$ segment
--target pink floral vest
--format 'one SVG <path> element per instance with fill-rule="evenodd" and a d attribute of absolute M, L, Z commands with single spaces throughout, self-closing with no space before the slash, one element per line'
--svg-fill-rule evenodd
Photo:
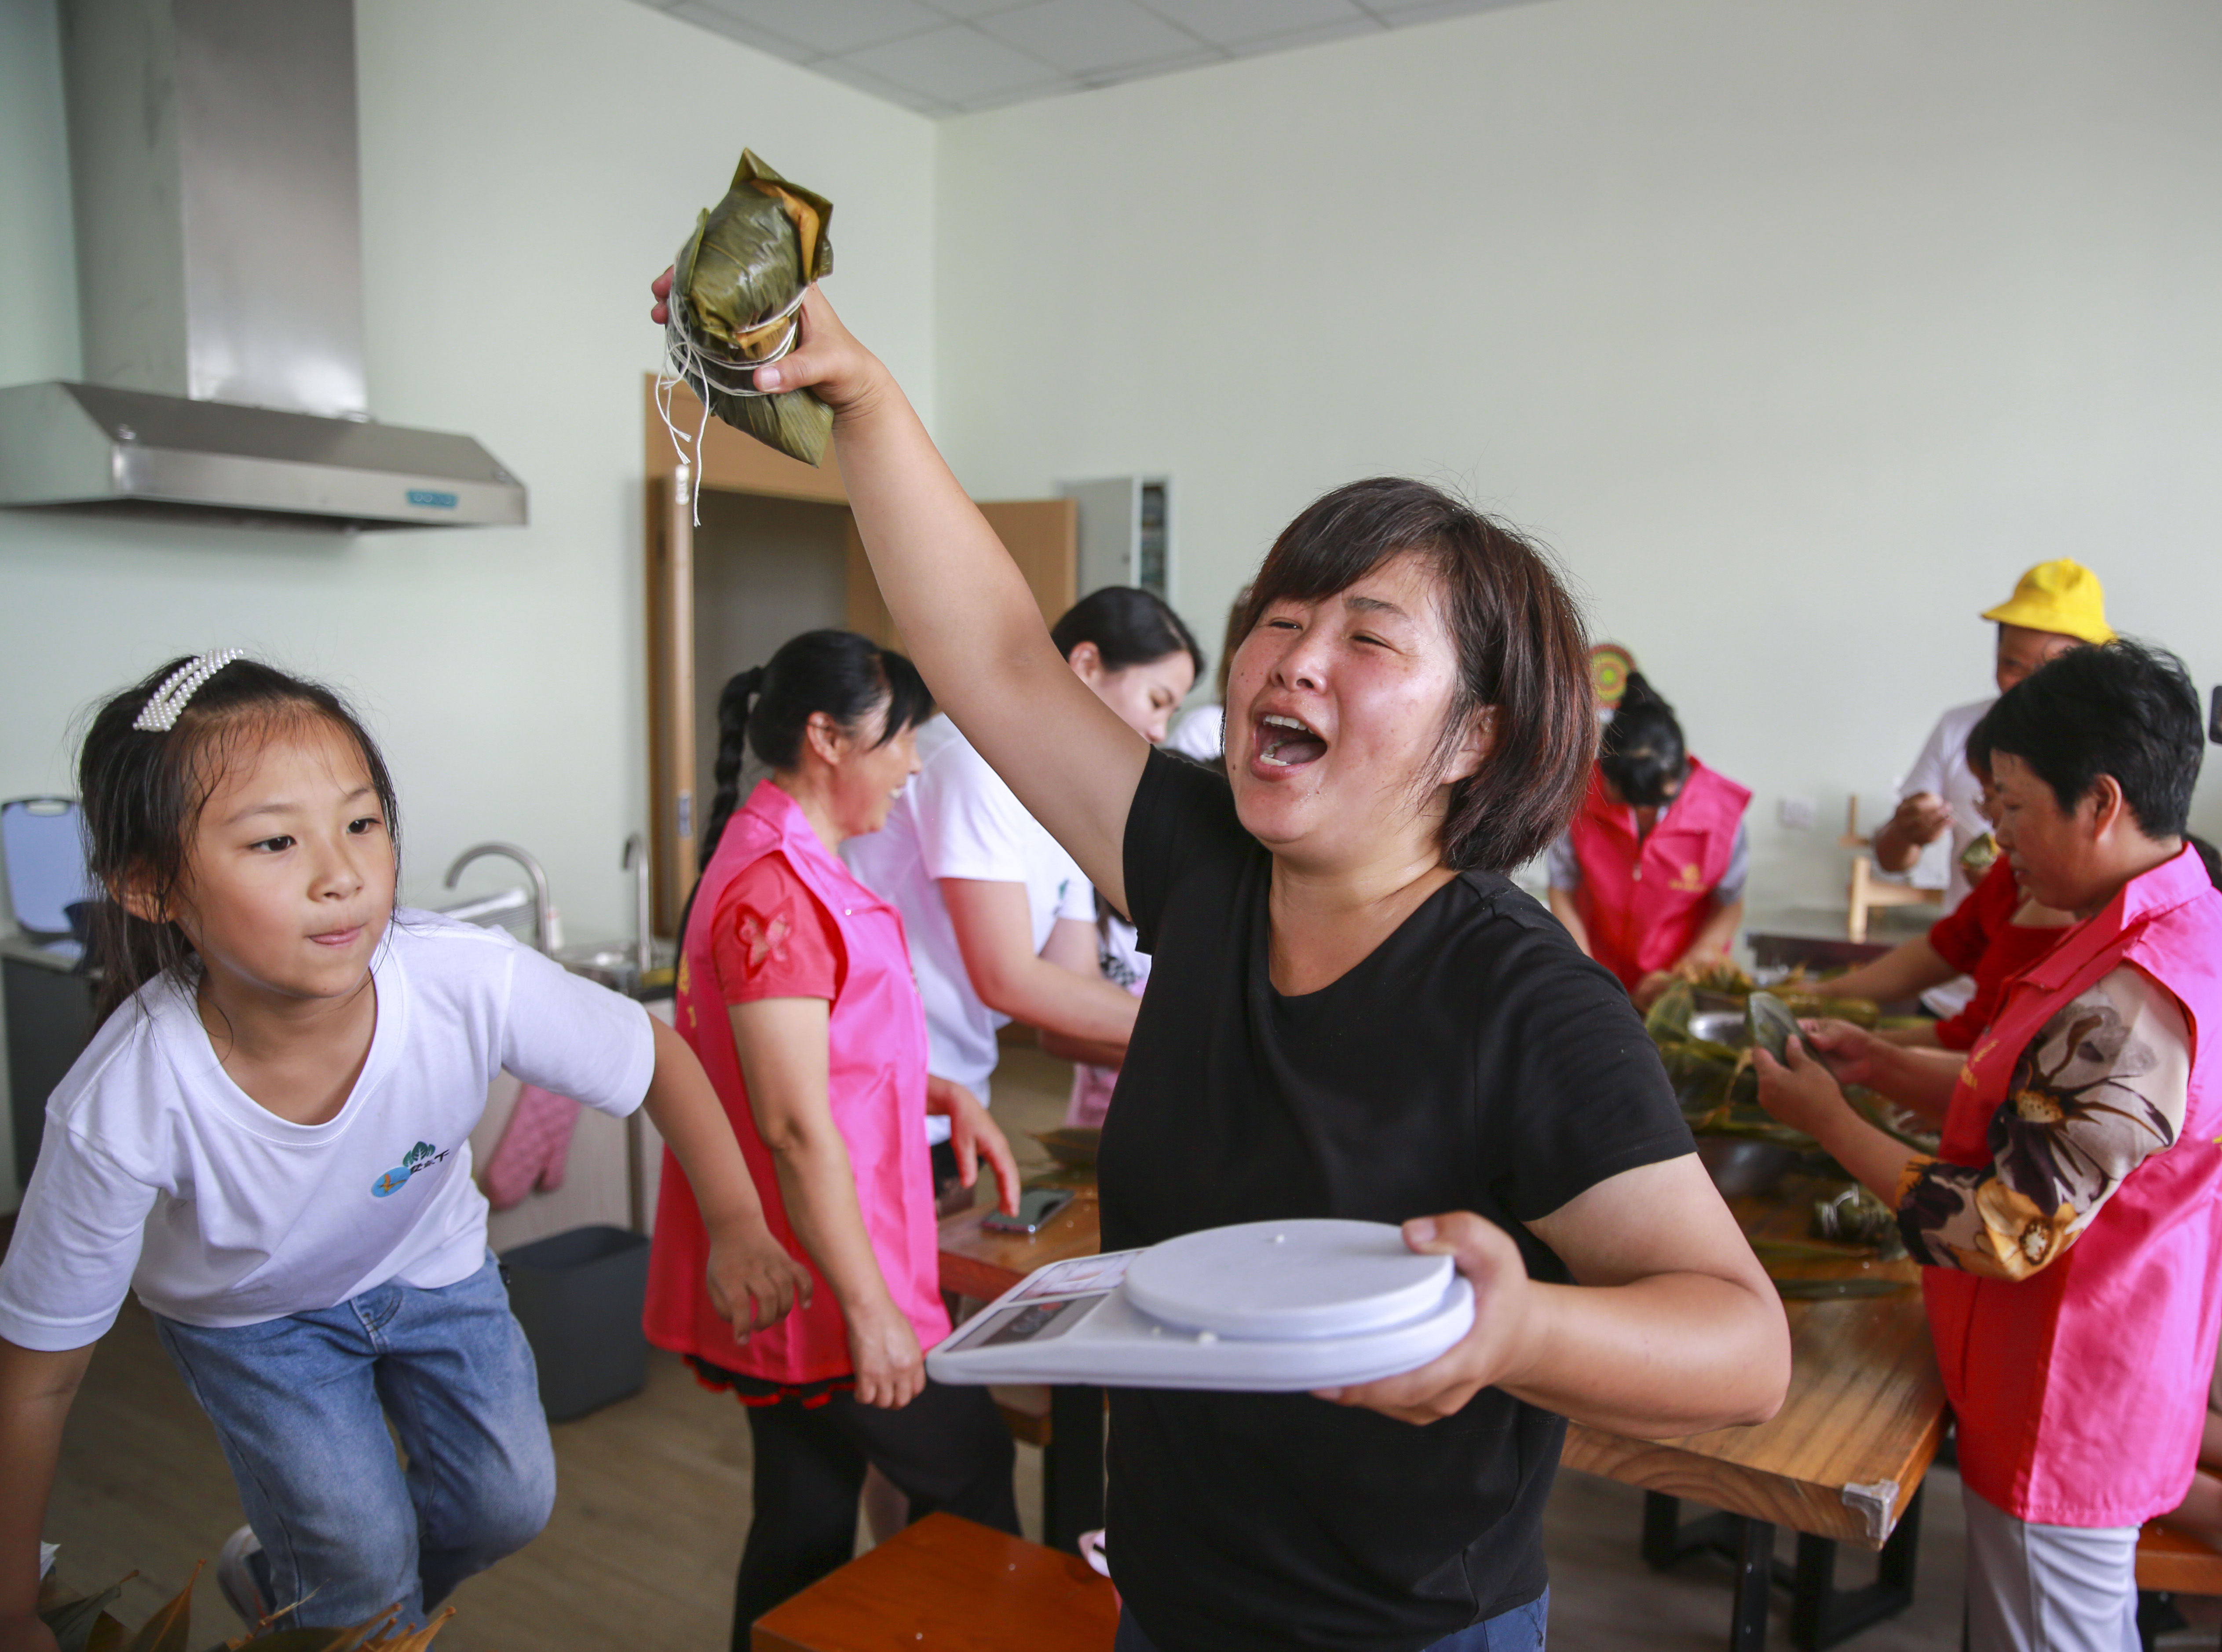
<path fill-rule="evenodd" d="M 2189 847 L 2177 857 L 2129 883 L 2106 910 L 2064 934 L 2058 945 L 2007 985 L 1997 1017 L 1970 1052 L 1947 1115 L 1941 1158 L 1968 1166 L 1990 1163 L 1987 1125 L 2007 1092 L 2018 1057 L 2058 1011 L 2122 963 L 2136 966 L 2178 1001 L 2191 1032 L 2193 1057 L 2185 1123 L 2175 1142 L 2132 1169 L 2066 1254 L 2032 1277 L 2013 1283 L 1940 1267 L 1923 1270 L 1924 1294 L 1940 1368 L 1959 1423 L 1959 1462 L 1965 1482 L 1989 1501 L 2024 1521 L 2081 1527 L 2134 1526 L 2179 1503 L 2194 1473 L 2222 1316 L 2222 1050 L 2203 1036 L 2222 1026 L 2222 900 Z"/>

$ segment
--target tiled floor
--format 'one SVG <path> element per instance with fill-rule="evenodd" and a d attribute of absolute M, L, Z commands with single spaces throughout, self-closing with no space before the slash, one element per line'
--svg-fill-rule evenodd
<path fill-rule="evenodd" d="M 731 1574 L 747 1523 L 749 1451 L 746 1428 L 734 1402 L 700 1389 L 676 1360 L 658 1356 L 643 1394 L 555 1430 L 562 1483 L 549 1529 L 527 1549 L 458 1592 L 459 1615 L 438 1643 L 443 1652 L 597 1652 L 621 1647 L 710 1652 L 726 1644 Z M 97 1586 L 137 1567 L 122 1613 L 134 1624 L 182 1586 L 196 1560 L 210 1556 L 241 1517 L 211 1433 L 157 1346 L 144 1312 L 132 1306 L 99 1350 L 72 1423 L 48 1530 L 72 1581 Z M 1554 1590 L 1550 1644 L 1562 1652 L 1714 1651 L 1726 1643 L 1729 1570 L 1724 1561 L 1698 1558 L 1665 1575 L 1648 1572 L 1636 1554 L 1641 1494 L 1608 1481 L 1567 1474 L 1559 1483 L 1546 1522 Z M 1950 1652 L 1958 1646 L 1962 1538 L 1956 1479 L 1943 1471 L 1930 1479 L 1915 1607 L 1847 1644 L 1858 1652 Z M 1029 1165 L 1046 1162 L 1022 1132 L 1061 1121 L 1065 1069 L 1031 1051 L 1012 1052 L 997 1082 L 996 1110 Z M 1019 1493 L 1031 1527 L 1039 1511 L 1039 1454 L 1020 1447 Z M 228 1612 L 204 1580 L 196 1644 L 232 1631 Z M 1844 1582 L 1862 1580 L 1868 1561 L 1847 1553 Z M 2163 1644 L 2213 1647 L 2213 1628 Z M 1788 1645 L 1779 1613 L 1773 1643 Z"/>

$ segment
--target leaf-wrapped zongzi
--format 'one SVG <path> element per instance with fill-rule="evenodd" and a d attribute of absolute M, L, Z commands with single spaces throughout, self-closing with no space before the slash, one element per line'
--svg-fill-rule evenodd
<path fill-rule="evenodd" d="M 825 198 L 784 179 L 745 148 L 728 192 L 716 207 L 703 213 L 675 258 L 666 338 L 673 367 L 718 418 L 813 466 L 819 462 L 832 425 L 832 411 L 809 390 L 768 394 L 754 389 L 754 368 L 787 355 L 800 336 L 800 305 L 810 283 L 832 273 L 832 252 L 827 233 L 832 206 Z"/>

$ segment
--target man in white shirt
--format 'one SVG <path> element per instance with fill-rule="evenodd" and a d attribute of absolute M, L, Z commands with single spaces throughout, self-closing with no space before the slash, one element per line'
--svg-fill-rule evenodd
<path fill-rule="evenodd" d="M 1979 810 L 1981 788 L 1965 756 L 1967 736 L 1996 700 L 1994 697 L 1950 709 L 1941 718 L 1900 786 L 1897 811 L 1874 835 L 1875 864 L 1884 871 L 1905 872 L 1915 866 L 1925 847 L 1949 835 L 1949 874 L 1943 906 L 1949 914 L 1972 888 L 1961 856 L 1988 828 Z M 2064 557 L 2036 565 L 2024 574 L 2008 601 L 1981 614 L 1997 624 L 1994 679 L 2001 694 L 2059 654 L 2083 644 L 2105 644 L 2115 636 L 2105 619 L 2103 587 L 2095 573 Z M 1972 983 L 1963 977 L 1924 996 L 1923 1002 L 1939 1014 L 1955 1014 L 1972 996 Z"/>

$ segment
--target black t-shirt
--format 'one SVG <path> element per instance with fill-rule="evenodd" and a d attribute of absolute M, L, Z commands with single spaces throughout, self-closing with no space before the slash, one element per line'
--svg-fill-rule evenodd
<path fill-rule="evenodd" d="M 1688 1153 L 1693 1146 L 1656 1054 L 1623 990 L 1531 899 L 1499 875 L 1467 872 L 1434 894 L 1373 953 L 1321 991 L 1286 998 L 1268 976 L 1269 853 L 1241 827 L 1223 776 L 1155 751 L 1133 801 L 1124 847 L 1127 895 L 1153 970 L 1107 1121 L 1100 1166 L 1104 1248 L 1138 1247 L 1209 1226 L 1314 1215 L 1389 1222 L 1456 1209 L 1478 1212 L 1512 1234 L 1535 1278 L 1566 1280 L 1559 1259 L 1521 1227 L 1621 1171 Z M 1423 1428 L 1302 1396 L 1114 1390 L 1109 1440 L 1109 1555 L 1123 1598 L 1163 1652 L 1409 1652 L 1537 1597 L 1546 1582 L 1540 1523 L 1563 1438 L 1563 1420 L 1490 1388 L 1453 1416 Z"/>

